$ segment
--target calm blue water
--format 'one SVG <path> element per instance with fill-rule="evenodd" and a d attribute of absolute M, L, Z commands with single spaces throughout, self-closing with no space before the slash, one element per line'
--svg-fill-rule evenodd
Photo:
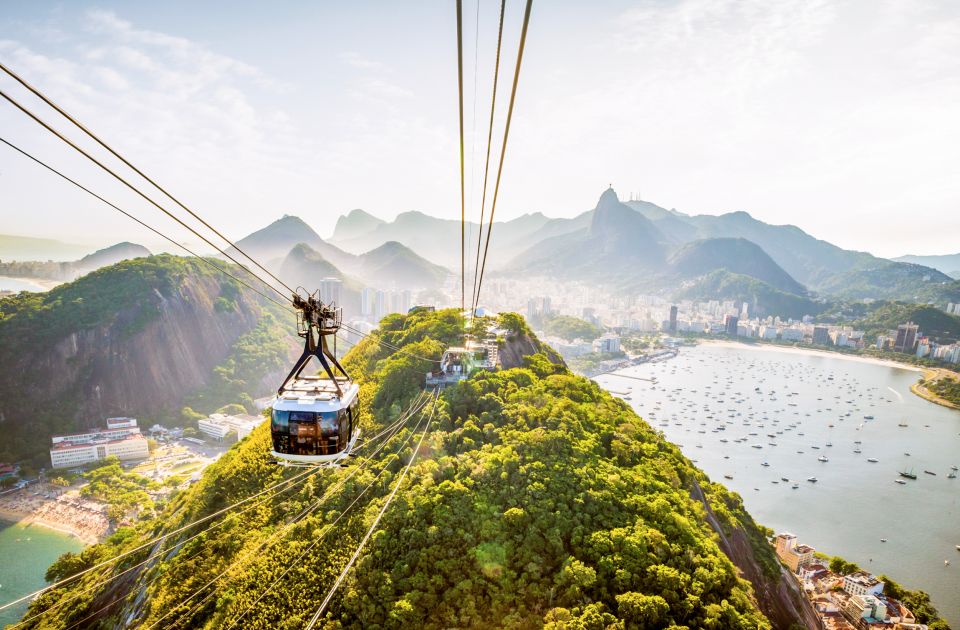
<path fill-rule="evenodd" d="M 17 279 L 4 276 L 0 276 L 0 290 L 11 290 L 17 292 L 27 290 L 25 291 L 41 292 L 46 290 L 40 285 L 29 280 Z"/>
<path fill-rule="evenodd" d="M 83 544 L 75 538 L 41 527 L 25 527 L 0 521 L 0 604 L 14 600 L 45 586 L 44 575 L 48 567 L 62 554 L 69 551 L 77 552 L 83 549 Z M 20 619 L 27 608 L 27 602 L 0 612 L 0 627 L 14 623 Z"/>
<path fill-rule="evenodd" d="M 954 545 L 960 545 L 960 478 L 948 479 L 952 466 L 960 464 L 960 413 L 922 400 L 908 391 L 918 372 L 828 356 L 803 354 L 766 347 L 722 347 L 706 345 L 683 349 L 677 359 L 626 369 L 622 374 L 657 378 L 656 385 L 609 375 L 597 380 L 614 392 L 629 392 L 632 406 L 711 477 L 741 494 L 750 513 L 761 525 L 797 534 L 801 541 L 829 554 L 842 556 L 875 573 L 886 573 L 903 585 L 928 591 L 937 607 L 955 628 L 960 626 L 960 555 Z M 914 470 L 919 479 L 900 486 L 894 481 L 902 470 Z M 815 475 L 817 483 L 805 481 Z"/>

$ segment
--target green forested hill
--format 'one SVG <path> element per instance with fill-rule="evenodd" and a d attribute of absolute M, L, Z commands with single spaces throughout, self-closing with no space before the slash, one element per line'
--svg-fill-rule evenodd
<path fill-rule="evenodd" d="M 734 274 L 744 275 L 765 283 L 779 291 L 799 296 L 806 296 L 806 289 L 779 266 L 757 245 L 743 238 L 711 238 L 686 243 L 673 252 L 668 261 L 673 270 L 685 277 L 691 278 L 704 275 L 715 270 L 724 270 Z"/>
<path fill-rule="evenodd" d="M 509 627 L 524 628 L 771 628 L 761 606 L 785 629 L 797 615 L 790 601 L 775 600 L 781 573 L 759 527 L 744 513 L 739 497 L 714 484 L 622 402 L 541 355 L 531 355 L 526 367 L 479 375 L 441 395 L 423 448 L 391 507 L 319 624 L 331 628 Z M 188 530 L 159 545 L 152 561 L 146 549 L 127 558 L 112 571 L 133 570 L 105 586 L 110 569 L 97 570 L 70 586 L 47 593 L 31 606 L 29 627 L 65 628 L 82 620 L 111 628 L 121 620 L 140 627 L 189 628 L 302 628 L 315 611 L 371 522 L 412 451 L 401 444 L 417 419 L 363 467 L 359 455 L 350 466 L 307 475 L 307 482 L 201 526 L 218 526 L 178 547 L 201 528 Z M 345 359 L 362 386 L 364 430 L 370 437 L 419 394 L 420 379 L 446 344 L 460 341 L 460 321 L 454 310 L 387 318 L 382 335 L 407 353 L 393 353 L 366 338 Z M 201 481 L 175 499 L 156 520 L 119 532 L 107 543 L 64 558 L 51 568 L 50 578 L 61 578 L 233 503 L 304 471 L 279 468 L 269 458 L 266 424 L 209 468 Z M 735 560 L 758 580 L 761 603 L 721 547 L 744 543 Z"/>
<path fill-rule="evenodd" d="M 870 304 L 858 303 L 847 303 L 836 306 L 824 315 L 838 322 L 848 323 L 856 328 L 864 330 L 871 339 L 881 334 L 886 334 L 897 329 L 898 325 L 911 321 L 919 325 L 919 332 L 936 340 L 940 343 L 952 343 L 960 338 L 960 317 L 949 314 L 935 306 L 898 302 L 875 302 Z"/>
<path fill-rule="evenodd" d="M 781 291 L 753 277 L 718 269 L 699 278 L 673 294 L 675 299 L 706 300 L 732 300 L 739 303 L 744 302 L 750 305 L 750 313 L 763 316 L 774 315 L 799 319 L 806 315 L 816 315 L 826 308 L 825 304 L 816 301 L 808 297 Z"/>
<path fill-rule="evenodd" d="M 177 419 L 185 397 L 196 392 L 190 403 L 207 412 L 227 403 L 266 394 L 272 389 L 257 382 L 257 376 L 282 371 L 289 350 L 288 317 L 239 284 L 196 259 L 160 255 L 119 262 L 43 293 L 23 293 L 0 300 L 0 421 L 4 439 L 0 446 L 0 461 L 31 460 L 37 467 L 49 465 L 49 435 L 102 425 L 105 417 L 121 415 L 137 416 L 145 427 L 161 419 Z"/>

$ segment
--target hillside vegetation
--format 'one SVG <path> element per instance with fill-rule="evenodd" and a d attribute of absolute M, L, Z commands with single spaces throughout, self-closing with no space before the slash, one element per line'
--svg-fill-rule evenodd
<path fill-rule="evenodd" d="M 761 606 L 785 629 L 798 618 L 790 603 L 771 601 L 782 575 L 764 535 L 744 511 L 740 499 L 706 477 L 624 403 L 537 353 L 525 357 L 525 367 L 477 374 L 424 408 L 432 419 L 423 448 L 389 510 L 319 623 L 327 628 L 667 628 L 772 628 Z M 219 528 L 176 548 L 187 532 L 157 547 L 157 557 L 107 586 L 99 585 L 107 570 L 98 570 L 33 602 L 27 627 L 65 628 L 87 617 L 109 627 L 122 621 L 141 627 L 194 628 L 302 628 L 316 610 L 373 519 L 413 450 L 401 445 L 419 417 L 363 467 L 359 458 L 343 469 L 325 469 L 255 509 L 238 511 Z M 423 375 L 448 343 L 461 343 L 462 322 L 454 310 L 387 317 L 378 336 L 405 351 L 394 353 L 367 337 L 345 357 L 346 366 L 361 384 L 363 428 L 369 437 L 392 420 L 420 394 Z M 206 471 L 201 481 L 175 499 L 157 519 L 118 533 L 106 543 L 57 561 L 49 577 L 60 578 L 235 502 L 295 473 L 270 462 L 268 426 L 263 425 Z M 720 547 L 737 538 L 747 547 L 735 558 L 753 574 L 760 589 L 755 591 Z M 120 571 L 148 559 L 146 549 L 128 557 L 112 571 Z M 322 508 L 305 509 L 324 496 Z"/>
<path fill-rule="evenodd" d="M 807 297 L 781 291 L 766 283 L 749 276 L 733 273 L 723 270 L 716 270 L 685 286 L 674 294 L 674 299 L 707 300 L 732 300 L 736 302 L 750 304 L 750 314 L 759 316 L 776 315 L 781 317 L 799 319 L 806 315 L 816 315 L 825 309 L 826 305 Z"/>
<path fill-rule="evenodd" d="M 842 305 L 835 307 L 824 315 L 838 322 L 848 323 L 858 329 L 864 330 L 868 337 L 875 339 L 877 335 L 886 334 L 897 329 L 898 325 L 911 321 L 919 325 L 919 332 L 937 340 L 941 343 L 949 343 L 960 339 L 960 317 L 949 314 L 935 306 L 913 304 L 901 302 L 876 302 L 871 304 L 855 303 Z"/>
<path fill-rule="evenodd" d="M 260 377 L 285 362 L 275 319 L 256 328 L 268 310 L 252 293 L 196 259 L 162 255 L 125 261 L 94 272 L 44 293 L 23 293 L 0 300 L 0 408 L 5 440 L 0 446 L 0 462 L 32 458 L 37 465 L 48 465 L 49 435 L 102 425 L 105 417 L 121 415 L 137 416 L 145 424 L 166 418 L 177 419 L 184 397 L 206 388 L 204 409 L 245 393 L 247 397 L 266 394 L 270 388 L 251 387 Z"/>
<path fill-rule="evenodd" d="M 562 315 L 557 315 L 546 318 L 542 323 L 544 331 L 549 335 L 555 336 L 563 339 L 569 341 L 580 339 L 587 341 L 591 341 L 600 336 L 603 332 L 602 328 L 589 322 L 575 317 Z"/>
<path fill-rule="evenodd" d="M 806 289 L 773 261 L 760 247 L 743 238 L 713 238 L 686 243 L 670 256 L 668 263 L 675 271 L 686 277 L 694 277 L 703 275 L 717 269 L 722 269 L 734 274 L 749 276 L 768 285 L 779 291 L 796 295 L 806 295 Z"/>

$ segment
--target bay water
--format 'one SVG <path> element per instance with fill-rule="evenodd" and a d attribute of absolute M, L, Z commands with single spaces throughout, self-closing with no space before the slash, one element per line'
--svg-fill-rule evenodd
<path fill-rule="evenodd" d="M 60 555 L 69 551 L 76 553 L 83 549 L 83 544 L 77 539 L 53 530 L 37 526 L 26 527 L 22 525 L 0 521 L 0 604 L 15 600 L 45 586 L 44 575 L 47 569 Z M 27 608 L 27 601 L 22 604 L 0 611 L 0 628 L 18 622 Z"/>
<path fill-rule="evenodd" d="M 918 371 L 823 353 L 812 353 L 745 344 L 714 345 L 709 343 L 683 349 L 675 359 L 630 368 L 596 378 L 601 385 L 630 402 L 634 409 L 716 481 L 739 493 L 754 520 L 777 531 L 792 531 L 800 541 L 830 555 L 839 555 L 874 573 L 885 573 L 908 588 L 927 590 L 944 619 L 960 628 L 960 488 L 960 478 L 949 478 L 953 466 L 960 466 L 960 412 L 923 400 L 908 390 L 919 377 Z M 900 471 L 916 474 L 917 480 L 901 478 Z M 625 377 L 656 378 L 654 384 Z"/>

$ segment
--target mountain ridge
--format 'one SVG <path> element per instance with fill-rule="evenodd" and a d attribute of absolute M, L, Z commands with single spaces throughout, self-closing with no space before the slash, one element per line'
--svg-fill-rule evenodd
<path fill-rule="evenodd" d="M 151 252 L 141 245 L 128 242 L 122 242 L 89 253 L 78 260 L 61 262 L 53 261 L 25 260 L 0 262 L 0 275 L 61 281 L 71 281 L 96 270 L 126 260 L 150 256 Z"/>
<path fill-rule="evenodd" d="M 283 260 L 296 245 L 305 243 L 338 267 L 347 268 L 354 264 L 356 257 L 327 242 L 311 227 L 299 217 L 291 215 L 285 215 L 262 228 L 255 231 L 236 242 L 236 246 L 257 260 L 266 261 Z M 228 252 L 240 262 L 246 259 L 236 248 L 229 248 Z"/>
<path fill-rule="evenodd" d="M 715 215 L 688 214 L 647 201 L 620 201 L 611 187 L 600 198 L 619 203 L 647 219 L 653 229 L 638 230 L 654 236 L 637 241 L 644 248 L 676 248 L 688 242 L 713 238 L 745 238 L 761 248 L 774 262 L 803 287 L 825 296 L 847 297 L 853 295 L 878 298 L 913 299 L 907 288 L 912 283 L 926 283 L 925 277 L 930 276 L 945 282 L 940 273 L 957 271 L 905 266 L 903 261 L 883 259 L 868 253 L 844 249 L 807 233 L 797 225 L 770 225 L 741 210 Z M 584 231 L 593 225 L 596 207 L 569 218 L 550 218 L 542 213 L 527 214 L 512 221 L 495 224 L 489 267 L 503 274 L 520 273 L 561 274 L 568 258 L 582 256 L 575 248 L 584 244 Z M 436 243 L 459 241 L 459 222 L 451 219 L 438 219 L 420 212 L 400 214 L 393 222 L 378 223 L 375 237 L 385 241 L 385 234 L 429 258 L 445 258 L 448 268 L 457 267 L 459 260 L 451 251 L 445 254 L 436 248 Z M 581 277 L 615 286 L 623 283 L 616 271 L 643 257 L 632 253 L 618 265 L 611 258 L 607 269 L 577 275 Z M 875 280 L 877 273 L 889 273 L 903 280 L 894 291 L 885 291 Z M 930 287 L 923 293 L 926 299 L 939 299 L 949 293 Z M 663 280 L 670 274 L 662 273 L 661 286 L 651 277 L 643 287 L 649 291 L 661 290 Z M 412 223 L 417 224 L 417 239 L 397 228 Z M 611 249 L 607 244 L 594 239 L 589 245 Z M 550 262 L 548 258 L 562 254 L 567 257 Z M 854 290 L 857 283 L 865 283 L 862 291 Z M 347 243 L 333 238 L 334 242 L 346 247 Z M 514 231 L 525 219 L 526 225 Z M 468 231 L 476 230 L 476 225 L 471 224 Z M 619 236 L 612 230 L 609 235 L 615 238 Z M 365 238 L 374 238 L 372 231 Z"/>
<path fill-rule="evenodd" d="M 911 263 L 933 268 L 956 279 L 960 279 L 960 253 L 955 254 L 939 255 L 906 255 L 897 257 L 890 259 L 896 262 Z"/>
<path fill-rule="evenodd" d="M 807 295 L 806 288 L 787 273 L 760 247 L 747 239 L 741 238 L 720 237 L 687 242 L 674 251 L 667 260 L 667 264 L 676 272 L 688 277 L 702 276 L 716 269 L 721 269 L 737 274 L 750 276 L 771 286 L 777 290 L 801 296 Z"/>

